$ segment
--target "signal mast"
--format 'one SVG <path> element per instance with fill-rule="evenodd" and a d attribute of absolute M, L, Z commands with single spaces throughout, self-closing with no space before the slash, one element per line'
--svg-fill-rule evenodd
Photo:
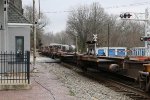
<path fill-rule="evenodd" d="M 140 21 L 144 21 L 145 23 L 145 36 L 142 36 L 140 39 L 140 40 L 145 42 L 145 46 L 146 50 L 145 56 L 150 56 L 150 20 L 149 9 L 147 9 L 149 8 L 145 9 L 145 13 L 138 13 L 128 12 L 120 14 L 120 18 L 123 20 L 131 20 Z M 140 19 L 138 16 L 142 14 L 146 15 L 145 16 L 145 19 Z M 131 18 L 133 15 L 137 17 L 135 18 Z"/>

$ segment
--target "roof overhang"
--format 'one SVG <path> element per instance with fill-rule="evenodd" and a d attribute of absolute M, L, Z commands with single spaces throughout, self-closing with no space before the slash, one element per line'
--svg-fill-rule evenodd
<path fill-rule="evenodd" d="M 32 26 L 32 24 L 26 23 L 8 23 L 8 27 L 23 27 L 28 26 Z"/>

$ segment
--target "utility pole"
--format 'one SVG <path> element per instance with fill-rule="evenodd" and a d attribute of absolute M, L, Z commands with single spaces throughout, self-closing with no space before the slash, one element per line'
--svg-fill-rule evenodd
<path fill-rule="evenodd" d="M 78 53 L 78 45 L 77 41 L 78 39 L 78 35 L 74 35 L 76 36 L 76 53 Z"/>
<path fill-rule="evenodd" d="M 33 29 L 34 39 L 34 43 L 33 56 L 33 63 L 35 67 L 36 57 L 36 26 L 35 13 L 35 0 L 33 0 Z"/>
<path fill-rule="evenodd" d="M 93 33 L 95 43 L 94 46 L 94 54 L 96 57 L 96 50 L 97 46 L 96 48 L 97 36 L 97 4 L 95 2 L 95 9 L 94 7 L 95 12 L 94 19 L 94 35 Z"/>
<path fill-rule="evenodd" d="M 150 22 L 149 18 L 149 16 L 150 18 L 148 9 L 149 8 L 145 9 L 145 37 L 150 36 L 150 30 L 149 27 L 150 29 L 149 20 Z M 150 41 L 145 41 L 145 48 L 147 48 L 146 56 L 150 56 Z"/>
<path fill-rule="evenodd" d="M 108 57 L 109 55 L 109 41 L 110 31 L 109 22 L 108 24 Z"/>
<path fill-rule="evenodd" d="M 41 11 L 40 8 L 41 10 L 41 5 L 40 0 L 39 1 L 39 20 L 41 16 Z"/>

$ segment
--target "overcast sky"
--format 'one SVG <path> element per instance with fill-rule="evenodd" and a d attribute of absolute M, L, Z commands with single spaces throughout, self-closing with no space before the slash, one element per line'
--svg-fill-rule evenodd
<path fill-rule="evenodd" d="M 80 5 L 89 5 L 93 3 L 94 2 L 99 2 L 103 8 L 104 8 L 107 13 L 112 14 L 118 14 L 118 15 L 122 12 L 144 12 L 147 7 L 150 6 L 150 0 L 41 0 L 41 10 L 44 12 L 57 12 L 55 13 L 45 13 L 49 19 L 50 21 L 50 25 L 47 27 L 46 32 L 52 31 L 55 32 L 53 33 L 58 32 L 62 30 L 65 30 L 67 17 L 68 13 L 62 11 L 67 11 L 71 8 L 75 8 Z M 23 2 L 23 6 L 28 5 L 32 5 L 32 0 L 22 0 Z M 36 1 L 36 7 L 38 7 L 38 0 L 34 0 Z M 128 7 L 125 7 L 126 6 Z"/>

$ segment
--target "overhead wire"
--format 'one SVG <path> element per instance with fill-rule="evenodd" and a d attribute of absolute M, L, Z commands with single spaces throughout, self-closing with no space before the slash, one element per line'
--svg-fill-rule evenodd
<path fill-rule="evenodd" d="M 149 5 L 150 3 L 150 2 L 143 2 L 139 3 L 134 3 L 126 5 L 114 6 L 108 7 L 104 7 L 104 9 L 113 9 L 118 8 L 127 7 L 138 6 Z M 46 13 L 65 13 L 74 12 L 74 10 L 68 10 L 64 11 L 57 11 L 47 12 L 43 12 Z"/>
<path fill-rule="evenodd" d="M 127 5 L 116 6 L 108 7 L 104 8 L 106 9 L 119 8 L 125 7 L 138 6 L 146 5 L 150 4 L 150 2 L 142 2 L 140 3 L 134 3 Z"/>

